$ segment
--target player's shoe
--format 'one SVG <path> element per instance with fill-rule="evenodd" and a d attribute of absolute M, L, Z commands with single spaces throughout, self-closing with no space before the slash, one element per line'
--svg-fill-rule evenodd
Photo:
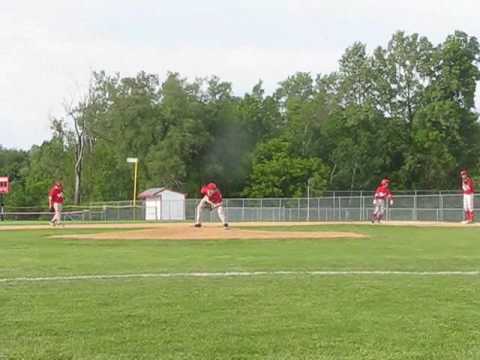
<path fill-rule="evenodd" d="M 229 230 L 229 226 L 228 223 L 224 223 L 224 225 L 223 225 L 225 230 Z"/>
<path fill-rule="evenodd" d="M 202 226 L 200 223 L 196 223 L 195 225 L 194 223 L 194 227 L 199 228 Z"/>

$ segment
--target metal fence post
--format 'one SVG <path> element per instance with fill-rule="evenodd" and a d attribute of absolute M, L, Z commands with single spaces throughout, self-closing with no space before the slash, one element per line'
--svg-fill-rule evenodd
<path fill-rule="evenodd" d="M 278 206 L 278 214 L 277 221 L 281 221 L 281 199 L 279 199 Z"/>
<path fill-rule="evenodd" d="M 415 221 L 416 221 L 417 217 L 417 191 L 415 191 L 414 194 L 413 203 L 412 220 Z"/>
<path fill-rule="evenodd" d="M 359 212 L 360 210 L 359 219 L 361 221 L 363 221 L 363 210 L 364 202 L 363 197 L 363 193 L 361 190 L 360 194 L 359 203 Z"/>
<path fill-rule="evenodd" d="M 260 221 L 263 221 L 263 197 L 260 201 Z"/>
<path fill-rule="evenodd" d="M 317 221 L 320 221 L 320 198 L 317 198 Z"/>
<path fill-rule="evenodd" d="M 342 210 L 341 201 L 341 197 L 338 197 L 338 220 L 341 221 L 342 219 Z"/>
<path fill-rule="evenodd" d="M 444 221 L 444 210 L 443 212 L 444 207 L 443 200 L 443 196 L 441 192 L 439 194 L 439 199 L 440 215 L 440 220 L 443 221 Z"/>
<path fill-rule="evenodd" d="M 245 221 L 245 199 L 242 199 L 242 222 Z"/>
<path fill-rule="evenodd" d="M 336 195 L 334 190 L 333 195 L 333 203 L 332 216 L 332 220 L 335 221 L 336 219 Z"/>
<path fill-rule="evenodd" d="M 300 198 L 298 198 L 297 201 L 297 221 L 301 220 L 300 219 Z"/>
<path fill-rule="evenodd" d="M 309 198 L 307 202 L 308 203 L 307 206 L 307 213 L 306 215 L 307 221 L 310 221 L 311 215 L 310 210 L 311 202 Z"/>

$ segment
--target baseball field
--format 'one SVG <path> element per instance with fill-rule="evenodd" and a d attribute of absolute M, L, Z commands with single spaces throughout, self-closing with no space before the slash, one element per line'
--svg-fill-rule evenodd
<path fill-rule="evenodd" d="M 0 224 L 0 359 L 338 359 L 480 359 L 480 227 L 439 224 L 376 225 L 366 224 L 234 224 L 229 231 L 211 223 L 197 230 L 189 224 L 109 224 L 68 225 L 63 228 L 52 228 L 42 225 Z"/>

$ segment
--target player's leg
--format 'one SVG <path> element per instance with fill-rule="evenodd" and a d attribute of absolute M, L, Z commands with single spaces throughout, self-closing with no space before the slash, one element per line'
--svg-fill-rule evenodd
<path fill-rule="evenodd" d="M 50 225 L 55 226 L 56 224 L 56 214 L 54 211 L 54 214 L 49 222 Z"/>
<path fill-rule="evenodd" d="M 373 223 L 375 222 L 377 218 L 378 208 L 377 200 L 375 198 L 373 201 L 374 208 L 371 216 L 371 222 Z"/>
<path fill-rule="evenodd" d="M 57 225 L 59 222 L 59 216 L 58 205 L 60 204 L 54 203 L 53 205 L 54 215 L 51 221 L 51 222 L 53 225 Z"/>
<path fill-rule="evenodd" d="M 63 205 L 59 203 L 55 204 L 54 205 L 56 220 L 57 225 L 60 225 L 61 223 L 62 217 L 62 213 Z"/>
<path fill-rule="evenodd" d="M 54 215 L 51 221 L 52 224 L 55 225 L 57 224 L 58 213 L 57 208 L 57 204 L 55 203 L 54 202 L 53 207 Z"/>
<path fill-rule="evenodd" d="M 379 206 L 379 210 L 377 215 L 377 219 L 379 223 L 384 217 L 385 209 L 385 200 L 383 199 L 378 199 Z"/>
<path fill-rule="evenodd" d="M 56 213 L 55 212 L 53 205 L 49 208 L 50 213 L 51 212 L 53 211 L 53 215 L 50 221 L 49 222 L 50 225 L 55 226 Z"/>
<path fill-rule="evenodd" d="M 475 218 L 474 207 L 474 194 L 471 194 L 471 209 L 470 216 L 471 222 L 473 222 Z"/>
<path fill-rule="evenodd" d="M 200 201 L 198 205 L 197 206 L 196 210 L 195 227 L 201 227 L 201 216 L 202 210 L 206 202 L 207 204 L 208 200 L 208 196 L 204 196 Z"/>
<path fill-rule="evenodd" d="M 228 224 L 226 220 L 225 212 L 222 204 L 217 207 L 217 213 L 222 223 L 225 228 L 228 228 Z"/>
<path fill-rule="evenodd" d="M 469 194 L 468 196 L 467 194 L 467 200 L 468 216 L 467 221 L 468 219 L 468 223 L 472 223 L 474 219 L 474 215 L 473 208 L 474 203 L 473 194 Z"/>
<path fill-rule="evenodd" d="M 466 194 L 464 194 L 463 197 L 463 205 L 464 215 L 464 219 L 462 222 L 463 224 L 467 224 L 469 221 L 469 215 L 470 217 L 469 210 L 469 196 Z"/>

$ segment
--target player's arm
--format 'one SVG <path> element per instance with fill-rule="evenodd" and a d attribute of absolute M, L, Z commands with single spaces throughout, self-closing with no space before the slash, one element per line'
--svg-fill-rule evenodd
<path fill-rule="evenodd" d="M 474 188 L 474 184 L 473 179 L 470 178 L 468 182 L 468 185 L 470 189 L 470 191 L 474 192 L 475 191 Z"/>
<path fill-rule="evenodd" d="M 215 209 L 222 205 L 222 202 L 216 204 L 212 203 L 212 208 Z"/>
<path fill-rule="evenodd" d="M 373 205 L 376 205 L 377 202 L 376 202 L 378 195 L 378 188 L 377 188 L 374 193 L 373 198 Z"/>
<path fill-rule="evenodd" d="M 392 206 L 394 204 L 393 195 L 389 189 L 388 192 L 388 197 L 387 195 L 389 202 L 389 204 Z"/>
<path fill-rule="evenodd" d="M 204 209 L 208 210 L 212 211 L 215 207 L 214 203 L 207 199 L 204 203 L 203 206 Z"/>

